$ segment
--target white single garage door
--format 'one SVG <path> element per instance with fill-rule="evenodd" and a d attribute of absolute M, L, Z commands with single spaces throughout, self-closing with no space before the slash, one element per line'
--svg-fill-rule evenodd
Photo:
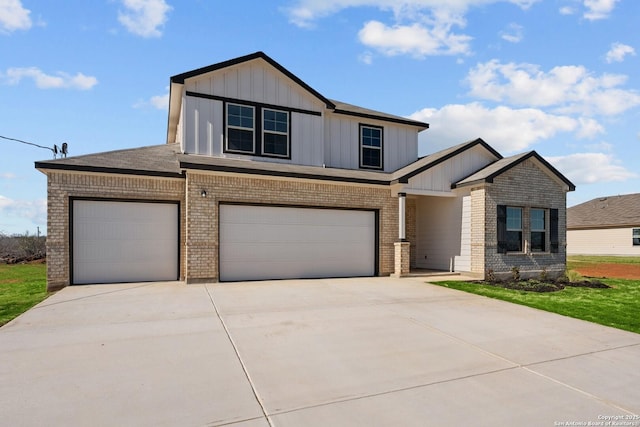
<path fill-rule="evenodd" d="M 179 276 L 178 235 L 178 203 L 123 202 L 84 200 L 72 200 L 72 245 L 72 279 L 75 284 L 177 280 Z"/>
<path fill-rule="evenodd" d="M 300 278 L 373 276 L 375 272 L 376 215 L 374 211 L 235 205 L 221 204 L 220 209 L 219 227 L 220 281 L 231 281 Z"/>

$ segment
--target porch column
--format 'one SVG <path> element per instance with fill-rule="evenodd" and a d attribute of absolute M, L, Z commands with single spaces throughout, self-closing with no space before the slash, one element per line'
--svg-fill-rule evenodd
<path fill-rule="evenodd" d="M 406 241 L 406 193 L 398 193 L 399 211 L 399 240 L 403 242 Z"/>
<path fill-rule="evenodd" d="M 399 228 L 399 237 L 398 241 L 394 243 L 395 248 L 394 259 L 394 270 L 393 277 L 403 277 L 408 275 L 410 271 L 410 244 L 406 238 L 406 193 L 398 193 L 398 198 L 399 216 L 398 220 Z"/>

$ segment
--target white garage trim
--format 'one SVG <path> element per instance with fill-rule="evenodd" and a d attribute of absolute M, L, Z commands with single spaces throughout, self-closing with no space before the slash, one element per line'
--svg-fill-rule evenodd
<path fill-rule="evenodd" d="M 71 284 L 139 282 L 179 280 L 179 202 L 173 202 L 91 199 L 83 199 L 71 198 L 70 203 Z"/>
<path fill-rule="evenodd" d="M 343 209 L 234 204 L 219 204 L 219 281 L 259 280 L 305 278 L 373 276 L 377 274 L 378 256 L 378 211 Z"/>

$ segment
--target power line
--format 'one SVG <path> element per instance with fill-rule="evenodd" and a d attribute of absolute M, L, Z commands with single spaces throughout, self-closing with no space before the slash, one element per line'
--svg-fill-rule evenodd
<path fill-rule="evenodd" d="M 17 142 L 33 146 L 40 148 L 49 150 L 53 152 L 55 158 L 59 152 L 66 157 L 67 153 L 67 142 L 63 143 L 60 150 L 57 145 L 54 144 L 53 148 L 44 146 L 30 142 L 14 138 L 7 137 L 0 135 L 0 138 Z"/>

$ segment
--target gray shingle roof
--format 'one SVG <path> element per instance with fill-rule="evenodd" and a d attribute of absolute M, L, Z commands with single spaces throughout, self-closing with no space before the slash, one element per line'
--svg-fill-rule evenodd
<path fill-rule="evenodd" d="M 181 170 L 179 166 L 177 155 L 180 151 L 179 144 L 165 144 L 161 145 L 111 151 L 52 160 L 35 162 L 35 167 L 39 169 L 55 169 L 94 172 L 116 173 L 158 176 L 181 176 Z"/>
<path fill-rule="evenodd" d="M 335 105 L 334 112 L 340 114 L 345 114 L 360 117 L 394 122 L 418 127 L 422 129 L 426 129 L 430 126 L 426 123 L 414 120 L 404 117 L 390 114 L 357 106 L 343 102 L 331 99 L 330 101 Z"/>
<path fill-rule="evenodd" d="M 631 226 L 640 226 L 640 193 L 635 194 L 601 197 L 591 200 L 567 209 L 567 228 L 571 229 L 586 228 L 614 227 Z"/>
<path fill-rule="evenodd" d="M 412 176 L 438 164 L 479 143 L 485 144 L 482 140 L 478 139 L 428 155 L 392 173 L 366 170 L 358 170 L 309 166 L 200 155 L 181 154 L 179 144 L 167 144 L 99 153 L 46 161 L 35 162 L 36 168 L 44 170 L 48 169 L 93 172 L 176 177 L 183 177 L 183 169 L 195 169 L 297 178 L 301 178 L 384 185 L 390 185 L 393 181 L 406 182 Z"/>

